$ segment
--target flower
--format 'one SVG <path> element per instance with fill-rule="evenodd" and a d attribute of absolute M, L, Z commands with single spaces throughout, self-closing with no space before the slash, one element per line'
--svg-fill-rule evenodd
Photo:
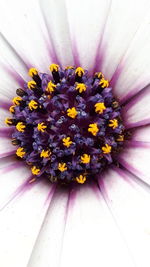
<path fill-rule="evenodd" d="M 0 193 L 1 216 L 0 220 L 1 238 L 0 244 L 1 252 L 0 265 L 5 266 L 37 266 L 95 266 L 149 266 L 149 237 L 150 231 L 149 200 L 149 172 L 150 140 L 149 70 L 150 65 L 149 48 L 150 43 L 149 34 L 149 1 L 124 1 L 115 0 L 111 2 L 102 0 L 86 1 L 73 0 L 45 1 L 21 1 L 15 0 L 1 4 L 0 15 L 1 34 L 0 45 L 1 51 L 0 66 L 1 80 L 0 139 L 1 150 L 0 155 L 1 189 Z M 18 91 L 20 95 L 25 82 L 32 81 L 29 85 L 30 90 L 34 90 L 35 86 L 39 81 L 34 81 L 37 71 L 47 74 L 47 66 L 53 63 L 62 67 L 69 66 L 68 70 L 80 66 L 77 84 L 81 84 L 80 78 L 84 74 L 82 70 L 88 70 L 90 75 L 96 72 L 102 72 L 104 77 L 100 73 L 96 76 L 104 81 L 99 85 L 112 87 L 115 100 L 113 105 L 116 109 L 118 104 L 122 106 L 122 117 L 124 126 L 128 130 L 125 137 L 119 133 L 117 139 L 124 143 L 124 149 L 118 156 L 114 165 L 103 173 L 99 174 L 97 182 L 92 181 L 88 185 L 86 174 L 74 177 L 81 183 L 69 188 L 58 187 L 56 183 L 50 184 L 43 180 L 38 182 L 31 174 L 31 166 L 34 173 L 42 175 L 38 167 L 31 165 L 31 160 L 27 161 L 28 167 L 24 166 L 23 162 L 26 152 L 21 146 L 18 152 L 21 158 L 16 162 L 16 150 L 13 144 L 19 147 L 18 140 L 13 138 L 11 146 L 10 141 L 13 128 L 4 126 L 4 119 L 10 126 L 15 122 L 10 119 L 9 109 L 12 105 L 10 100 L 15 97 L 15 89 L 19 87 Z M 100 131 L 100 125 L 94 120 L 89 126 L 91 138 L 97 138 Z M 48 125 L 41 119 L 37 125 L 41 135 L 47 134 Z M 79 110 L 72 105 L 68 108 L 74 118 L 67 116 L 71 121 L 80 116 Z M 27 129 L 25 124 L 15 125 L 19 135 L 25 136 Z M 49 157 L 41 157 L 41 161 L 46 163 L 49 158 L 53 159 L 51 151 L 45 148 L 43 153 Z M 67 141 L 67 148 L 62 144 L 63 148 L 72 149 L 74 144 L 68 142 L 74 142 L 68 132 L 63 138 L 70 137 Z M 31 112 L 35 112 L 35 117 L 40 107 L 40 103 L 31 102 Z M 118 125 L 114 116 L 110 122 L 110 130 L 117 131 Z M 60 163 L 53 169 L 61 168 L 63 176 L 68 170 L 60 158 Z M 19 110 L 22 99 L 18 100 L 10 110 L 12 115 L 15 109 Z M 76 89 L 76 93 L 86 94 L 88 89 L 82 85 Z M 97 116 L 103 116 L 105 112 L 104 106 L 99 105 Z M 51 83 L 48 90 L 50 99 L 56 88 Z M 106 142 L 104 151 L 108 152 L 110 144 Z M 105 153 L 106 160 L 111 161 L 110 153 Z M 31 67 L 35 69 L 30 72 L 30 78 L 26 75 Z M 58 180 L 57 176 L 52 175 L 53 182 Z M 87 154 L 86 158 L 88 159 L 88 153 L 82 150 L 82 155 Z M 32 161 L 36 160 L 36 156 L 33 152 Z M 87 167 L 90 163 L 81 163 Z M 55 74 L 55 80 L 60 78 Z"/>

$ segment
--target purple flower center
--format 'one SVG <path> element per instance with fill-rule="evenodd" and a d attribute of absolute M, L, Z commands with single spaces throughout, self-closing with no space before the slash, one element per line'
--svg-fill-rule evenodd
<path fill-rule="evenodd" d="M 50 68 L 52 75 L 40 73 L 34 68 L 29 70 L 29 75 L 34 79 L 25 84 L 24 88 L 16 90 L 17 96 L 13 100 L 14 105 L 9 108 L 13 118 L 6 118 L 6 124 L 14 127 L 14 131 L 12 135 L 12 143 L 17 146 L 16 155 L 27 163 L 31 168 L 31 170 L 36 179 L 46 177 L 52 182 L 61 182 L 65 183 L 72 182 L 84 183 L 87 179 L 96 179 L 96 176 L 111 164 L 116 162 L 117 154 L 123 146 L 124 136 L 124 128 L 121 116 L 121 108 L 113 95 L 112 90 L 109 86 L 109 82 L 104 77 L 102 73 L 96 73 L 91 78 L 87 71 L 81 68 L 68 67 L 62 70 L 57 64 L 52 64 Z"/>

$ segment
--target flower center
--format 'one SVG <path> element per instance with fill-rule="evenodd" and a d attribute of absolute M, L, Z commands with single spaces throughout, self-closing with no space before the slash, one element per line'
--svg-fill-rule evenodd
<path fill-rule="evenodd" d="M 31 167 L 31 171 L 34 176 L 33 181 L 40 178 L 46 177 L 52 182 L 61 182 L 66 183 L 74 181 L 81 184 L 90 179 L 96 179 L 97 175 L 111 164 L 116 162 L 116 156 L 118 152 L 123 147 L 124 135 L 124 128 L 121 116 L 121 108 L 112 93 L 112 88 L 109 87 L 109 83 L 101 72 L 95 73 L 91 78 L 87 71 L 81 68 L 67 67 L 63 70 L 55 63 L 50 66 L 51 75 L 40 73 L 34 68 L 29 70 L 29 74 L 33 79 L 25 84 L 23 89 L 19 88 L 16 92 L 17 96 L 13 100 L 13 104 L 9 109 L 13 117 L 5 119 L 6 124 L 14 127 L 12 138 L 12 143 L 17 146 L 16 153 L 17 157 L 22 159 Z"/>

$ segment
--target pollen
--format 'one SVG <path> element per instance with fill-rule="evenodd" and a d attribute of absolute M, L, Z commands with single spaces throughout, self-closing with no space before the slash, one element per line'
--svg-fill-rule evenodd
<path fill-rule="evenodd" d="M 34 110 L 38 108 L 38 103 L 36 101 L 32 100 L 31 100 L 28 105 L 28 106 L 30 110 Z"/>
<path fill-rule="evenodd" d="M 51 154 L 51 151 L 49 150 L 42 150 L 41 154 L 40 152 L 40 157 L 47 158 L 49 158 Z"/>
<path fill-rule="evenodd" d="M 74 119 L 77 115 L 78 113 L 75 107 L 74 107 L 67 109 L 67 115 L 70 117 Z"/>
<path fill-rule="evenodd" d="M 13 124 L 13 120 L 10 118 L 6 118 L 5 120 L 5 124 L 9 125 L 8 126 Z"/>
<path fill-rule="evenodd" d="M 12 101 L 13 101 L 14 105 L 20 105 L 20 103 L 22 100 L 22 98 L 18 96 L 16 97 L 14 97 Z"/>
<path fill-rule="evenodd" d="M 40 174 L 40 169 L 38 167 L 34 166 L 31 168 L 31 171 L 33 175 L 36 175 Z"/>
<path fill-rule="evenodd" d="M 49 67 L 51 72 L 55 72 L 53 71 L 58 72 L 59 66 L 60 65 L 55 64 L 51 64 L 50 67 Z"/>
<path fill-rule="evenodd" d="M 62 172 L 66 171 L 67 169 L 66 163 L 59 163 L 58 166 L 58 170 L 60 170 Z"/>
<path fill-rule="evenodd" d="M 106 145 L 102 147 L 102 150 L 104 154 L 109 154 L 111 151 L 111 146 L 107 144 Z"/>
<path fill-rule="evenodd" d="M 77 83 L 76 88 L 77 91 L 78 89 L 79 93 L 85 92 L 83 91 L 86 91 L 86 85 L 83 83 Z"/>
<path fill-rule="evenodd" d="M 82 77 L 84 73 L 84 69 L 81 67 L 77 67 L 75 71 L 75 75 L 76 74 L 80 77 Z"/>
<path fill-rule="evenodd" d="M 77 177 L 76 176 L 76 181 L 81 184 L 84 184 L 86 180 L 86 176 L 80 175 Z"/>
<path fill-rule="evenodd" d="M 81 162 L 85 164 L 88 164 L 90 161 L 90 155 L 87 154 L 83 154 L 81 157 Z"/>
<path fill-rule="evenodd" d="M 114 119 L 109 121 L 110 123 L 108 125 L 108 126 L 113 128 L 114 129 L 118 127 L 118 123 L 117 119 Z"/>
<path fill-rule="evenodd" d="M 104 80 L 104 76 L 102 72 L 96 72 L 95 75 L 98 79 L 102 79 L 103 78 Z"/>
<path fill-rule="evenodd" d="M 95 109 L 96 113 L 102 114 L 103 112 L 106 108 L 103 102 L 99 102 L 101 103 L 96 103 L 95 105 Z"/>
<path fill-rule="evenodd" d="M 36 86 L 36 82 L 32 80 L 28 82 L 27 85 L 29 89 L 34 89 Z"/>
<path fill-rule="evenodd" d="M 39 130 L 37 131 L 45 132 L 45 131 L 47 127 L 44 123 L 43 121 L 42 123 L 38 123 L 37 129 Z"/>
<path fill-rule="evenodd" d="M 105 78 L 102 78 L 99 83 L 99 85 L 103 88 L 105 88 L 109 86 L 109 81 L 104 79 Z"/>
<path fill-rule="evenodd" d="M 119 138 L 118 136 L 117 141 L 122 142 L 124 141 L 124 135 L 119 135 Z"/>
<path fill-rule="evenodd" d="M 94 124 L 90 124 L 88 130 L 88 132 L 91 132 L 93 136 L 96 136 L 99 130 L 98 125 L 97 127 L 97 123 L 92 123 Z"/>
<path fill-rule="evenodd" d="M 30 68 L 28 74 L 28 75 L 32 77 L 37 75 L 38 73 L 37 69 L 35 68 Z"/>
<path fill-rule="evenodd" d="M 67 137 L 62 139 L 63 143 L 63 145 L 67 147 L 67 148 L 70 147 L 71 144 L 73 143 L 70 139 L 70 137 Z"/>
<path fill-rule="evenodd" d="M 49 82 L 48 83 L 46 90 L 49 94 L 50 93 L 54 92 L 54 90 L 56 87 L 56 85 L 51 81 Z"/>
<path fill-rule="evenodd" d="M 72 66 L 67 66 L 66 65 L 65 70 L 71 69 L 74 69 L 74 67 Z"/>
<path fill-rule="evenodd" d="M 10 113 L 14 113 L 15 111 L 15 106 L 13 104 L 11 107 L 10 105 L 9 111 Z"/>
<path fill-rule="evenodd" d="M 19 147 L 16 152 L 16 155 L 21 158 L 23 158 L 26 153 L 24 150 L 24 148 L 20 147 Z"/>
<path fill-rule="evenodd" d="M 22 122 L 18 122 L 16 126 L 16 129 L 20 132 L 24 132 L 26 127 L 26 125 Z"/>

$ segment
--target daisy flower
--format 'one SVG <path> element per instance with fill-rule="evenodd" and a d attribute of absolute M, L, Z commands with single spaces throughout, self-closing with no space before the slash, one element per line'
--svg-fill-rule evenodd
<path fill-rule="evenodd" d="M 150 217 L 149 213 L 150 197 L 150 178 L 149 169 L 150 147 L 150 88 L 149 84 L 150 58 L 149 54 L 150 40 L 150 22 L 149 18 L 150 4 L 149 0 L 128 1 L 110 0 L 40 0 L 12 1 L 0 1 L 0 49 L 1 53 L 0 62 L 0 186 L 0 265 L 6 267 L 49 267 L 103 266 L 148 267 L 150 263 L 149 251 L 150 243 Z"/>

